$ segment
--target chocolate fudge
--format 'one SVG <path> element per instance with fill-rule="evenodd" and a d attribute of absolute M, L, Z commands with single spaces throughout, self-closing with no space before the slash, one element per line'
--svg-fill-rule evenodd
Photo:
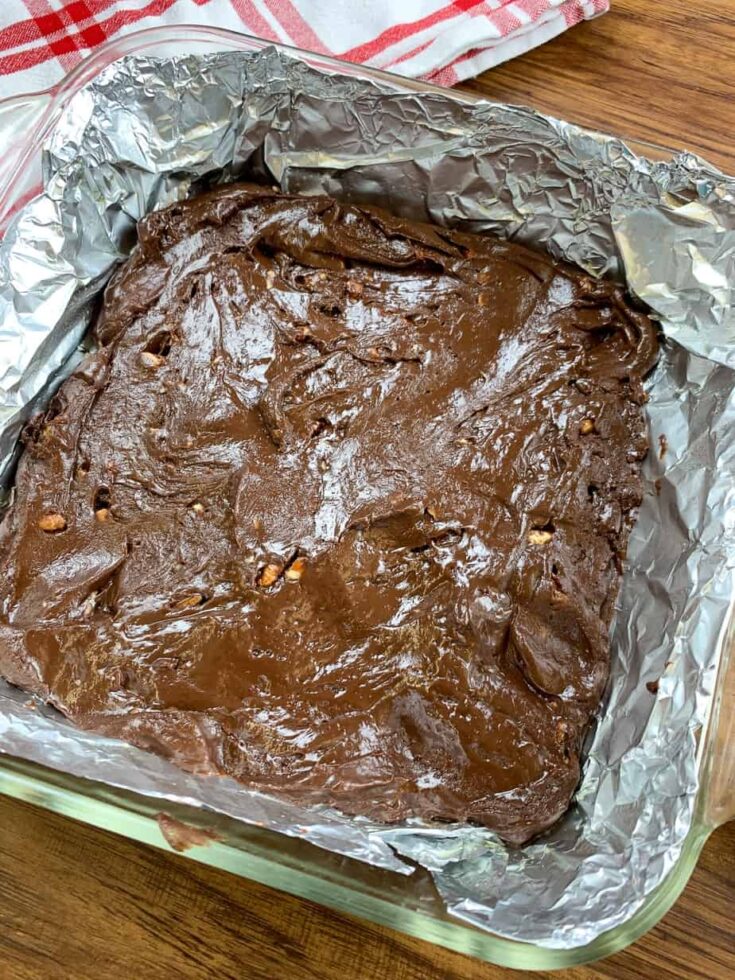
<path fill-rule="evenodd" d="M 647 450 L 642 379 L 656 361 L 657 331 L 619 288 L 512 242 L 430 226 L 320 196 L 288 196 L 263 187 L 231 185 L 150 215 L 139 224 L 139 244 L 109 284 L 94 332 L 97 345 L 25 432 L 13 503 L 0 528 L 0 675 L 49 701 L 80 727 L 131 741 L 199 774 L 228 774 L 249 787 L 391 823 L 409 817 L 482 823 L 510 842 L 521 843 L 550 826 L 567 808 L 580 775 L 580 748 L 608 678 L 610 626 L 629 534 L 642 496 L 640 467 Z"/>

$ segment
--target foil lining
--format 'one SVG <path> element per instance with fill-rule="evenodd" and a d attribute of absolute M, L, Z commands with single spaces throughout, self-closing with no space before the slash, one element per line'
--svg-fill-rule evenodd
<path fill-rule="evenodd" d="M 634 531 L 612 633 L 613 668 L 606 704 L 595 731 L 574 806 L 551 832 L 523 849 L 509 849 L 484 829 L 408 822 L 391 828 L 322 808 L 305 809 L 243 788 L 229 780 L 200 780 L 126 744 L 76 730 L 54 712 L 0 681 L 0 751 L 164 800 L 206 806 L 384 868 L 410 875 L 414 861 L 429 869 L 450 914 L 507 937 L 556 948 L 577 948 L 630 918 L 677 862 L 693 818 L 700 768 L 699 736 L 707 720 L 735 584 L 735 183 L 689 153 L 658 164 L 636 156 L 621 142 L 524 109 L 487 103 L 463 104 L 444 94 L 417 94 L 312 69 L 303 62 L 270 50 L 169 59 L 129 58 L 112 65 L 73 98 L 44 150 L 44 192 L 21 210 L 0 246 L 0 473 L 8 486 L 20 428 L 71 368 L 100 291 L 116 264 L 129 254 L 139 217 L 213 182 L 245 177 L 277 182 L 283 189 L 381 205 L 395 213 L 522 240 L 597 274 L 622 279 L 659 316 L 667 339 L 660 364 L 648 384 L 651 449 L 644 468 L 648 491 Z"/>

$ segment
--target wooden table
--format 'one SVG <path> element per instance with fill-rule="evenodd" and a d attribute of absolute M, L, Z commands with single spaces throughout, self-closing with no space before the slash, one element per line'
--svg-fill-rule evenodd
<path fill-rule="evenodd" d="M 519 975 L 489 966 L 228 875 L 0 797 L 0 980 L 142 978 L 262 978 L 266 980 L 485 980 Z M 693 4 L 686 0 L 614 0 L 611 14 L 579 27 L 538 50 L 482 76 L 468 87 L 496 100 L 526 103 L 562 117 L 632 138 L 694 150 L 725 169 L 735 170 L 732 143 L 735 126 L 735 5 L 729 0 Z M 713 835 L 681 900 L 654 930 L 628 950 L 594 966 L 553 975 L 573 980 L 644 978 L 726 979 L 735 975 L 735 825 L 730 824 Z"/>

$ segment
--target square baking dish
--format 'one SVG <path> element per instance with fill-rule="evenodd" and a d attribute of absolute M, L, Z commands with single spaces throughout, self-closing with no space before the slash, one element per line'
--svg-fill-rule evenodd
<path fill-rule="evenodd" d="M 185 856 L 379 923 L 493 963 L 526 970 L 548 970 L 596 960 L 630 944 L 664 915 L 683 889 L 711 830 L 735 815 L 735 721 L 726 707 L 735 692 L 735 658 L 732 654 L 734 627 L 731 619 L 708 724 L 702 733 L 699 749 L 700 784 L 695 817 L 679 859 L 674 868 L 633 917 L 586 946 L 567 951 L 511 941 L 485 932 L 448 915 L 426 870 L 406 877 L 328 852 L 308 843 L 195 807 L 165 804 L 165 816 L 186 826 L 209 830 L 208 843 L 185 848 Z M 0 228 L 4 228 L 9 216 L 41 189 L 41 148 L 71 98 L 111 63 L 131 53 L 164 56 L 232 50 L 257 51 L 271 46 L 267 42 L 231 32 L 208 28 L 174 27 L 143 31 L 103 45 L 53 89 L 0 102 Z M 155 846 L 181 850 L 180 841 L 171 834 L 171 819 L 163 819 L 160 801 L 75 777 L 4 754 L 0 735 L 0 792 Z M 403 92 L 437 93 L 468 103 L 482 100 L 313 54 L 284 49 L 314 68 L 381 82 Z M 666 150 L 646 144 L 632 145 L 632 150 L 663 160 L 670 155 Z"/>

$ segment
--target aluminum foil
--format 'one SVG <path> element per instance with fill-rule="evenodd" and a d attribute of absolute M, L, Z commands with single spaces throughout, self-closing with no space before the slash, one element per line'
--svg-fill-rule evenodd
<path fill-rule="evenodd" d="M 246 789 L 228 780 L 200 780 L 123 743 L 76 730 L 50 709 L 30 704 L 23 693 L 0 685 L 0 751 L 158 798 L 206 806 L 394 871 L 411 874 L 415 862 L 429 869 L 450 913 L 501 935 L 559 949 L 580 946 L 629 918 L 675 865 L 692 822 L 700 768 L 699 737 L 707 720 L 735 582 L 735 183 L 688 153 L 661 164 L 635 156 L 623 143 L 518 107 L 457 102 L 448 94 L 416 94 L 319 71 L 271 49 L 254 54 L 236 53 L 169 59 L 129 58 L 110 67 L 73 98 L 44 151 L 44 192 L 21 211 L 0 246 L 0 467 L 7 483 L 21 425 L 65 374 L 90 321 L 95 296 L 134 243 L 135 222 L 145 213 L 194 192 L 200 184 L 245 177 L 278 182 L 285 189 L 380 205 L 400 214 L 520 239 L 600 274 L 624 279 L 661 319 L 667 339 L 659 366 L 649 382 L 648 414 L 652 448 L 644 467 L 648 491 L 635 529 L 612 633 L 613 668 L 606 706 L 594 733 L 576 802 L 562 821 L 538 842 L 509 850 L 485 829 L 409 822 L 392 828 L 320 808 L 305 809 Z"/>

